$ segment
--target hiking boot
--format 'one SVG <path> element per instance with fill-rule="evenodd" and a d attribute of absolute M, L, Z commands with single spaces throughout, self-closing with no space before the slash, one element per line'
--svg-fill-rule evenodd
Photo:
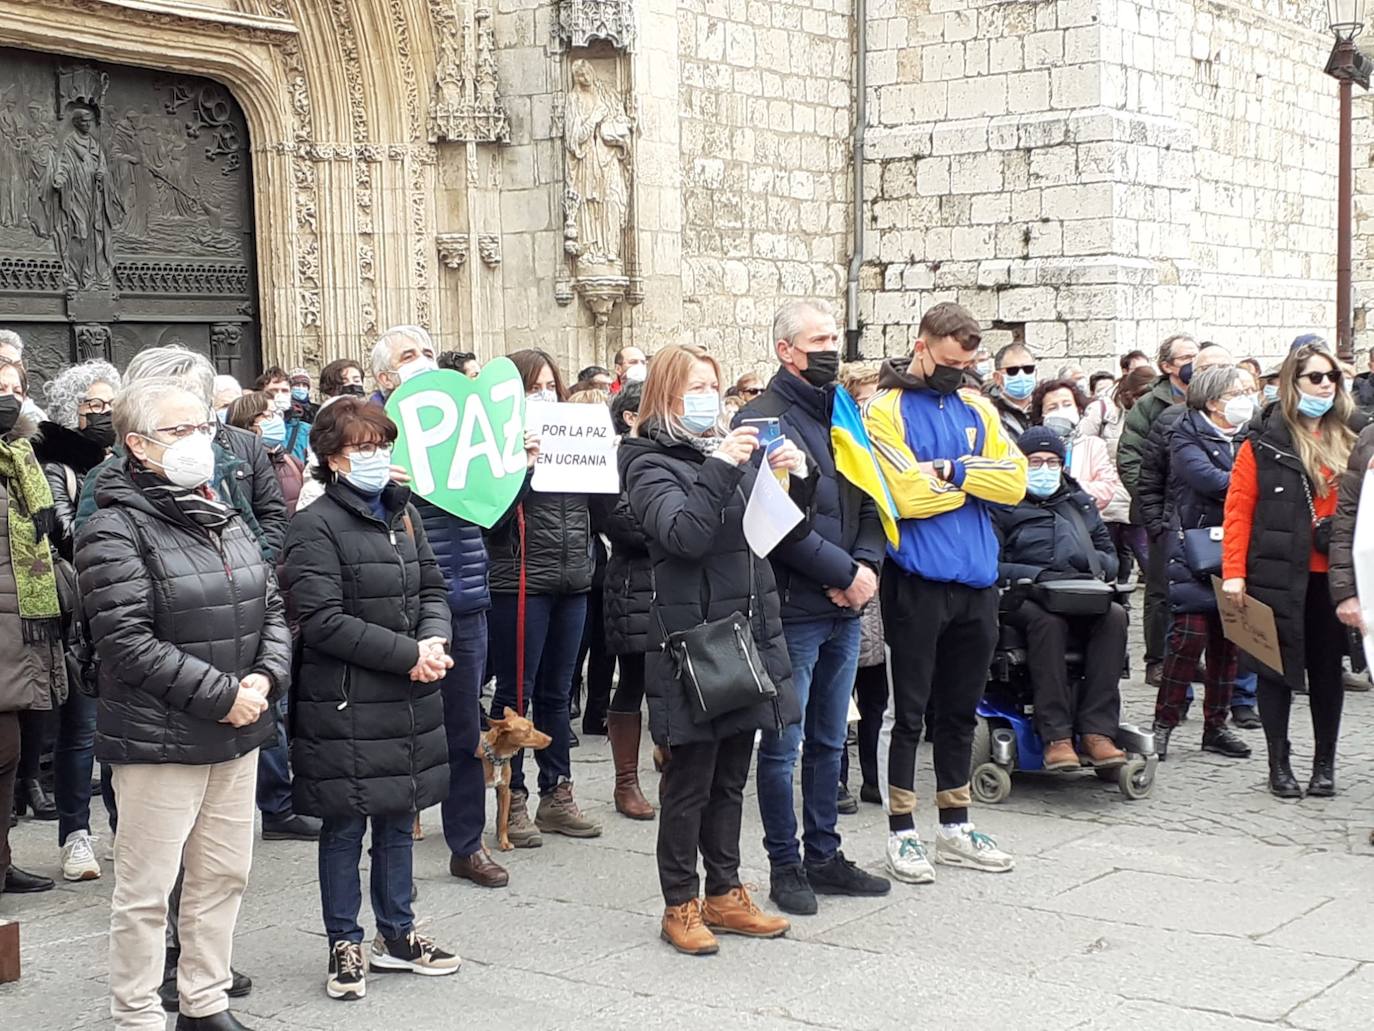
<path fill-rule="evenodd" d="M 1231 723 L 1238 728 L 1250 730 L 1262 728 L 1262 723 L 1255 707 L 1248 705 L 1238 705 L 1231 708 Z"/>
<path fill-rule="evenodd" d="M 382 972 L 408 972 L 429 976 L 440 976 L 456 973 L 462 964 L 459 956 L 436 945 L 434 940 L 411 931 L 400 938 L 388 940 L 378 933 L 372 944 L 369 965 L 372 970 Z"/>
<path fill-rule="evenodd" d="M 366 968 L 362 944 L 350 941 L 338 941 L 333 946 L 330 954 L 326 992 L 330 998 L 345 1001 L 355 1001 L 364 998 L 366 993 L 365 974 Z"/>
<path fill-rule="evenodd" d="M 887 868 L 895 878 L 906 883 L 917 884 L 932 883 L 935 879 L 935 872 L 927 856 L 924 846 L 916 830 L 906 830 L 890 834 L 887 843 Z"/>
<path fill-rule="evenodd" d="M 101 876 L 101 869 L 94 852 L 93 841 L 87 830 L 77 830 L 70 833 L 61 848 L 61 865 L 63 880 L 75 882 L 97 879 Z"/>
<path fill-rule="evenodd" d="M 1066 738 L 1051 741 L 1044 751 L 1044 768 L 1050 772 L 1073 770 L 1080 768 L 1080 761 L 1071 739 Z"/>
<path fill-rule="evenodd" d="M 542 797 L 536 812 L 535 823 L 540 831 L 580 838 L 597 837 L 603 832 L 601 826 L 584 815 L 574 800 L 571 781 L 563 781 L 557 785 L 553 793 Z"/>
<path fill-rule="evenodd" d="M 1126 753 L 1116 746 L 1112 739 L 1104 735 L 1092 734 L 1084 734 L 1080 740 L 1084 753 L 1096 769 L 1112 769 L 1124 765 L 1127 759 Z"/>
<path fill-rule="evenodd" d="M 1268 764 L 1269 768 L 1268 786 L 1270 793 L 1279 798 L 1303 798 L 1303 792 L 1291 768 L 1291 746 L 1289 741 L 1282 739 L 1267 739 Z"/>
<path fill-rule="evenodd" d="M 943 864 L 996 873 L 1011 871 L 1014 867 L 1014 858 L 998 847 L 994 839 L 989 835 L 976 831 L 971 823 L 964 823 L 955 828 L 941 827 L 936 840 L 935 861 Z"/>
<path fill-rule="evenodd" d="M 1202 738 L 1202 750 L 1211 752 L 1231 758 L 1248 758 L 1252 754 L 1249 746 L 1233 732 L 1224 726 L 1219 726 L 1205 729 Z"/>
<path fill-rule="evenodd" d="M 667 906 L 661 922 L 661 938 L 670 944 L 679 952 L 690 955 L 711 955 L 719 952 L 718 940 L 702 922 L 701 904 L 699 899 L 694 898 L 678 906 Z"/>
<path fill-rule="evenodd" d="M 891 891 L 891 883 L 887 879 L 869 874 L 844 856 L 843 851 L 838 851 L 833 858 L 823 863 L 808 863 L 805 868 L 805 874 L 812 891 L 818 894 L 866 897 L 886 895 Z"/>
<path fill-rule="evenodd" d="M 858 812 L 858 801 L 851 793 L 846 784 L 839 783 L 837 793 L 837 813 L 844 815 L 851 815 Z"/>
<path fill-rule="evenodd" d="M 528 796 L 525 792 L 512 790 L 510 798 L 508 828 L 509 841 L 516 848 L 536 848 L 542 846 L 542 838 L 539 831 L 529 817 L 527 805 Z"/>
<path fill-rule="evenodd" d="M 784 935 L 790 928 L 790 922 L 785 918 L 766 914 L 755 905 L 744 886 L 739 886 L 722 895 L 706 897 L 702 907 L 702 920 L 711 931 L 760 938 L 775 938 Z"/>
<path fill-rule="evenodd" d="M 807 878 L 804 868 L 799 864 L 788 864 L 774 867 L 771 871 L 769 897 L 782 911 L 796 915 L 814 915 L 817 911 L 817 901 Z"/>
<path fill-rule="evenodd" d="M 656 811 L 642 793 L 638 776 L 638 764 L 642 718 L 640 713 L 607 712 L 606 731 L 610 743 L 615 772 L 614 804 L 617 811 L 626 817 L 637 820 L 653 820 Z"/>

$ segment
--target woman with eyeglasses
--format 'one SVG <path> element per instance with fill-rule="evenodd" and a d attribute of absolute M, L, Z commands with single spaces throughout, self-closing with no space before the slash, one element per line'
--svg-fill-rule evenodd
<path fill-rule="evenodd" d="M 323 407 L 311 431 L 310 445 L 319 462 L 311 474 L 326 486 L 321 497 L 294 517 L 285 543 L 284 579 L 300 621 L 302 654 L 291 701 L 294 812 L 323 818 L 318 848 L 320 894 L 329 952 L 326 992 L 340 1001 L 364 998 L 366 970 L 442 975 L 457 971 L 460 957 L 417 932 L 412 909 L 413 815 L 444 800 L 450 787 L 441 680 L 450 667 L 448 590 L 406 486 L 391 482 L 391 454 L 398 430 L 381 408 L 356 397 L 341 397 Z M 378 933 L 368 949 L 363 943 L 359 862 L 370 822 L 371 902 Z"/>
<path fill-rule="evenodd" d="M 55 525 L 51 541 L 56 555 L 70 564 L 74 557 L 74 520 L 82 486 L 89 472 L 109 457 L 114 440 L 111 403 L 122 382 L 118 371 L 106 361 L 95 360 L 72 366 L 44 385 L 50 419 L 40 424 L 33 445 L 52 494 Z M 59 709 L 53 767 L 54 793 L 63 879 L 73 881 L 96 879 L 102 874 L 91 839 L 90 814 L 96 714 L 95 700 L 70 683 L 67 697 Z M 113 809 L 108 767 L 103 767 L 102 780 L 107 798 L 107 809 Z M 64 626 L 66 642 L 71 645 L 76 627 Z"/>
<path fill-rule="evenodd" d="M 96 760 L 111 764 L 120 817 L 115 849 L 109 965 L 112 1012 L 117 1028 L 160 1027 L 169 896 L 184 867 L 178 922 L 181 930 L 176 1000 L 184 1027 L 240 1028 L 226 1011 L 234 928 L 251 863 L 259 748 L 276 737 L 270 702 L 290 682 L 291 648 L 283 606 L 272 571 L 238 512 L 213 489 L 215 420 L 205 394 L 194 394 L 175 380 L 143 379 L 123 388 L 114 399 L 113 427 L 124 456 L 93 473 L 97 509 L 77 531 L 75 558 L 82 607 L 98 662 Z"/>
<path fill-rule="evenodd" d="M 1201 671 L 1202 654 L 1206 651 L 1203 750 L 1233 758 L 1248 758 L 1251 748 L 1226 726 L 1237 674 L 1237 648 L 1224 634 L 1212 583 L 1221 566 L 1219 535 L 1240 433 L 1254 415 L 1255 398 L 1245 390 L 1241 371 L 1233 365 L 1216 365 L 1192 373 L 1186 396 L 1187 411 L 1176 423 L 1169 441 L 1168 496 L 1173 500 L 1167 527 L 1161 538 L 1167 549 L 1171 622 L 1154 720 L 1155 745 L 1161 761 L 1166 758 L 1171 734 L 1181 721 L 1189 688 Z"/>
<path fill-rule="evenodd" d="M 275 407 L 264 392 L 249 391 L 229 403 L 225 420 L 228 425 L 254 433 L 260 438 L 266 450 L 285 502 L 288 518 L 294 516 L 304 483 L 305 466 L 301 459 L 286 450 L 287 428 L 280 410 Z"/>
<path fill-rule="evenodd" d="M 1353 577 L 1348 566 L 1337 576 L 1328 557 L 1338 498 L 1338 479 L 1351 457 L 1356 438 L 1349 425 L 1354 408 L 1333 355 L 1323 343 L 1307 343 L 1292 351 L 1280 369 L 1278 402 L 1263 412 L 1258 431 L 1252 431 L 1238 452 L 1225 509 L 1223 592 L 1228 604 L 1245 606 L 1247 595 L 1273 608 L 1283 667 L 1276 671 L 1253 659 L 1251 663 L 1258 673 L 1258 706 L 1268 749 L 1269 791 L 1279 798 L 1299 798 L 1304 794 L 1291 768 L 1291 748 L 1288 734 L 1293 692 L 1307 685 L 1314 740 L 1312 771 L 1306 794 L 1325 798 L 1335 794 L 1334 764 L 1343 706 L 1342 659 L 1347 647 L 1343 621 L 1360 626 L 1358 601 L 1352 607 Z"/>

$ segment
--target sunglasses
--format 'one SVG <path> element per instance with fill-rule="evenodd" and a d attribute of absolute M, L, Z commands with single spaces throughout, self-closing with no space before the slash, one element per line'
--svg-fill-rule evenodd
<path fill-rule="evenodd" d="M 1335 385 L 1339 385 L 1341 378 L 1341 373 L 1336 370 L 1325 372 L 1317 371 L 1301 374 L 1296 378 L 1301 380 L 1305 380 L 1314 386 L 1318 386 L 1324 382 L 1329 382 Z"/>
<path fill-rule="evenodd" d="M 760 387 L 755 388 L 745 388 L 740 391 L 741 396 L 756 397 L 764 393 L 764 388 Z"/>
<path fill-rule="evenodd" d="M 1034 374 L 1036 367 L 1035 363 L 1021 366 L 1009 366 L 1001 370 L 1005 375 L 1015 375 L 1020 373 L 1029 374 Z"/>

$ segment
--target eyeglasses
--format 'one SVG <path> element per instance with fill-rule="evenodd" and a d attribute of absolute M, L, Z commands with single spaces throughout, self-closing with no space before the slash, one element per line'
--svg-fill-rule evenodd
<path fill-rule="evenodd" d="M 1020 373 L 1029 374 L 1034 374 L 1036 367 L 1035 363 L 1021 366 L 1009 366 L 1001 370 L 1005 375 L 1015 375 Z"/>
<path fill-rule="evenodd" d="M 764 392 L 764 388 L 760 387 L 753 387 L 749 388 L 744 388 L 739 391 L 742 396 L 755 397 L 760 395 Z"/>
<path fill-rule="evenodd" d="M 1049 469 L 1056 472 L 1062 471 L 1063 466 L 1061 461 L 1057 458 L 1053 459 L 1029 458 L 1028 463 L 1028 469 Z"/>
<path fill-rule="evenodd" d="M 351 457 L 359 457 L 367 459 L 374 458 L 379 451 L 390 451 L 389 447 L 383 444 L 373 443 L 364 443 L 366 444 L 353 445 L 344 449 L 344 454 Z"/>
<path fill-rule="evenodd" d="M 178 441 L 196 434 L 208 437 L 214 436 L 215 427 L 212 423 L 189 424 L 184 423 L 173 426 L 155 428 L 155 432 L 161 434 L 168 434 Z"/>
<path fill-rule="evenodd" d="M 112 407 L 112 402 L 102 398 L 92 397 L 82 398 L 79 407 L 82 413 L 87 414 L 99 414 L 109 411 Z"/>
<path fill-rule="evenodd" d="M 1341 374 L 1338 370 L 1326 371 L 1328 372 L 1317 371 L 1300 374 L 1297 378 L 1301 380 L 1306 380 L 1314 386 L 1318 386 L 1324 382 L 1329 382 L 1335 385 L 1339 385 L 1341 378 Z"/>

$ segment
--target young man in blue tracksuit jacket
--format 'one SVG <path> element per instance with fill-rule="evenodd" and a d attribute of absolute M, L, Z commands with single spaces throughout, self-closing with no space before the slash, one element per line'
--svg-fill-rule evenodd
<path fill-rule="evenodd" d="M 837 792 L 846 737 L 849 700 L 856 676 L 860 638 L 859 611 L 875 593 L 886 540 L 874 502 L 837 474 L 831 439 L 831 411 L 839 362 L 837 324 L 829 304 L 817 301 L 791 301 L 782 306 L 774 321 L 775 350 L 781 366 L 764 393 L 739 412 L 734 422 L 762 417 L 778 417 L 782 434 L 803 451 L 816 479 L 806 536 L 779 545 L 770 555 L 779 591 L 783 627 L 804 722 L 761 737 L 758 760 L 758 797 L 771 869 L 770 897 L 784 912 L 805 915 L 817 912 L 816 894 L 881 895 L 890 891 L 890 882 L 862 871 L 839 851 Z M 804 856 L 798 847 L 792 776 L 801 753 Z"/>
<path fill-rule="evenodd" d="M 888 867 L 896 878 L 911 883 L 931 882 L 935 875 L 915 827 L 914 761 L 927 704 L 933 702 L 934 759 L 939 820 L 935 861 L 992 872 L 1010 871 L 1015 861 L 988 836 L 974 830 L 970 817 L 970 758 L 976 715 L 998 634 L 998 547 L 989 506 L 1020 503 L 1026 488 L 1026 460 L 1005 434 L 993 405 L 973 392 L 959 389 L 980 345 L 980 327 L 970 313 L 956 304 L 942 302 L 923 315 L 912 359 L 892 358 L 880 371 L 879 392 L 864 407 L 864 422 L 899 517 L 900 545 L 889 550 L 880 586 L 892 692 L 879 745 L 879 765 L 888 773 L 881 787 L 889 819 Z"/>

